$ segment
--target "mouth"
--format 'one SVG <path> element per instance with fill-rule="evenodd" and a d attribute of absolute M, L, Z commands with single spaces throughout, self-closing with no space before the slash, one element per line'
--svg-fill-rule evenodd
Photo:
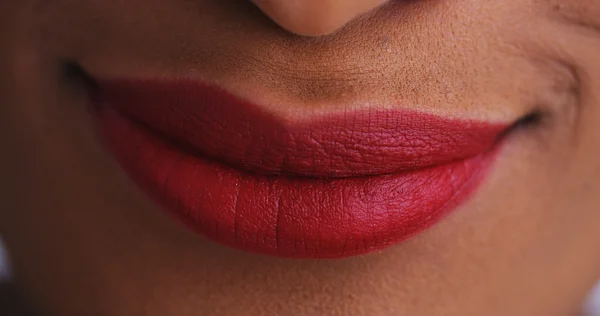
<path fill-rule="evenodd" d="M 373 109 L 353 110 L 308 117 L 276 115 L 216 87 L 192 81 L 128 80 L 102 80 L 97 82 L 99 90 L 94 99 L 94 113 L 102 141 L 132 180 L 169 214 L 194 231 L 219 243 L 246 251 L 288 258 L 338 258 L 359 255 L 389 247 L 425 230 L 467 201 L 483 182 L 498 153 L 509 124 L 449 118 L 414 111 Z"/>

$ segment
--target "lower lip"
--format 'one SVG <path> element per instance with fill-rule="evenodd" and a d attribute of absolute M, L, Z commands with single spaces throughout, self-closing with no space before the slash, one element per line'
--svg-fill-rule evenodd
<path fill-rule="evenodd" d="M 251 174 L 214 160 L 188 152 L 114 107 L 109 97 L 99 104 L 95 113 L 102 139 L 126 172 L 160 206 L 191 229 L 217 242 L 246 251 L 288 258 L 339 258 L 358 255 L 380 250 L 400 242 L 430 227 L 466 201 L 481 184 L 497 156 L 500 141 L 492 142 L 489 147 L 476 154 L 446 163 L 394 174 L 333 178 L 313 178 Z M 486 132 L 499 135 L 506 127 L 490 124 Z M 449 124 L 468 126 L 468 122 L 453 121 Z"/>

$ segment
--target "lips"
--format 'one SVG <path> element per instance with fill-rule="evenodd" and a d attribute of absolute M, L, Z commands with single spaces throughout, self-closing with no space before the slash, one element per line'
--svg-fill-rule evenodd
<path fill-rule="evenodd" d="M 428 114 L 399 110 L 354 110 L 308 117 L 277 115 L 212 86 L 189 81 L 99 80 L 100 90 L 96 101 L 95 114 L 102 139 L 122 167 L 141 188 L 165 210 L 193 230 L 217 242 L 243 250 L 276 256 L 298 258 L 339 258 L 379 250 L 404 240 L 428 228 L 468 199 L 483 180 L 494 161 L 506 124 L 444 118 Z"/>

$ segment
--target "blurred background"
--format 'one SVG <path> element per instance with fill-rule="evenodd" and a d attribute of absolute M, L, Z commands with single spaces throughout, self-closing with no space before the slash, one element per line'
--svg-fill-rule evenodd
<path fill-rule="evenodd" d="M 7 255 L 2 244 L 2 242 L 0 239 L 0 282 L 2 282 L 8 279 L 9 274 L 9 270 L 7 260 Z"/>

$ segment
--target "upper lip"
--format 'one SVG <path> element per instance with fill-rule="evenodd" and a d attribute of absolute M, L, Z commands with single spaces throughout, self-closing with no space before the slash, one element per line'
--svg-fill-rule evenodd
<path fill-rule="evenodd" d="M 189 151 L 215 159 L 241 170 L 263 175 L 276 175 L 317 178 L 337 178 L 392 174 L 445 164 L 475 156 L 492 147 L 506 128 L 506 124 L 491 124 L 487 122 L 465 121 L 461 124 L 451 124 L 452 119 L 440 120 L 437 116 L 403 110 L 389 110 L 367 109 L 360 111 L 348 111 L 309 119 L 279 117 L 217 88 L 189 81 L 175 81 L 170 84 L 148 80 L 143 82 L 122 80 L 109 80 L 102 83 L 102 95 L 120 105 L 117 110 L 168 138 Z M 139 99 L 134 102 L 128 102 L 132 95 Z M 173 94 L 183 99 L 173 100 Z"/>

